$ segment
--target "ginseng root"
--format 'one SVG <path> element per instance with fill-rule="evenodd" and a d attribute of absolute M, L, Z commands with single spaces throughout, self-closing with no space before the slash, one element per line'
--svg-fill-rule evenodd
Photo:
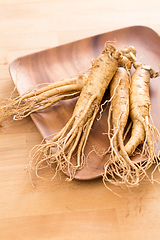
<path fill-rule="evenodd" d="M 21 120 L 31 114 L 31 113 L 45 109 L 56 104 L 60 101 L 62 100 L 69 99 L 79 96 L 80 93 L 87 79 L 89 72 L 89 70 L 81 74 L 79 74 L 69 79 L 62 80 L 54 83 L 48 84 L 46 86 L 39 88 L 37 86 L 31 89 L 22 95 L 21 95 L 16 98 L 9 98 L 4 100 L 0 102 L 0 123 L 4 122 L 4 121 L 10 117 L 11 117 L 15 120 Z"/>
<path fill-rule="evenodd" d="M 119 62 L 119 66 L 123 67 L 118 67 L 117 71 L 110 84 L 110 88 L 111 104 L 109 110 L 108 127 L 109 125 L 109 134 L 111 149 L 110 162 L 107 162 L 104 167 L 105 171 L 103 178 L 105 185 L 108 181 L 116 185 L 132 187 L 137 185 L 139 181 L 139 170 L 137 166 L 131 161 L 125 149 L 124 144 L 124 130 L 126 126 L 128 120 L 129 114 L 129 98 L 130 90 L 129 92 L 130 86 L 130 70 L 132 63 L 129 59 L 124 56 Z M 110 128 L 110 123 L 111 121 L 112 132 Z M 128 51 L 126 55 L 129 55 Z"/>
<path fill-rule="evenodd" d="M 85 160 L 84 150 L 89 136 L 90 131 L 96 116 L 99 110 L 100 105 L 105 92 L 118 67 L 118 59 L 121 55 L 119 51 L 115 49 L 112 45 L 107 44 L 106 48 L 104 50 L 100 56 L 94 61 L 90 72 L 86 82 L 82 90 L 78 99 L 74 110 L 72 116 L 68 122 L 62 129 L 62 130 L 45 143 L 34 148 L 31 152 L 31 158 L 30 167 L 35 171 L 38 176 L 38 171 L 45 163 L 47 167 L 52 167 L 52 165 L 56 164 L 56 172 L 59 170 L 66 171 L 68 168 L 69 180 L 73 179 L 77 170 L 82 168 L 84 166 Z M 76 154 L 76 163 L 73 164 L 71 160 L 74 154 Z"/>
<path fill-rule="evenodd" d="M 129 140 L 125 146 L 126 151 L 130 157 L 135 151 L 140 144 L 143 144 L 143 149 L 142 153 L 148 157 L 144 165 L 143 163 L 143 169 L 146 171 L 153 163 L 157 157 L 156 148 L 155 148 L 160 142 L 160 138 L 159 133 L 155 126 L 149 122 L 150 118 L 150 110 L 151 104 L 150 100 L 149 91 L 150 78 L 154 78 L 159 76 L 159 72 L 154 72 L 152 68 L 148 66 L 140 64 L 135 64 L 136 69 L 131 79 L 130 90 L 130 116 L 133 123 L 131 134 L 131 136 Z"/>

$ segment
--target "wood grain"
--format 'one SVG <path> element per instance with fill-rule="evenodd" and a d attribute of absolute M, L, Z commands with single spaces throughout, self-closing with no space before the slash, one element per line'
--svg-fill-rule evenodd
<path fill-rule="evenodd" d="M 130 192 L 112 186 L 112 190 L 121 195 L 121 198 L 115 195 L 103 186 L 101 179 L 97 179 L 88 181 L 81 181 L 75 180 L 70 183 L 65 182 L 66 176 L 62 175 L 56 177 L 54 181 L 38 179 L 34 176 L 31 177 L 35 187 L 32 186 L 28 172 L 25 169 L 29 160 L 28 158 L 29 152 L 33 146 L 41 142 L 42 136 L 30 117 L 18 122 L 10 121 L 6 122 L 0 130 L 0 239 L 5 240 L 15 239 L 16 240 L 45 240 L 92 239 L 147 240 L 153 239 L 160 240 L 160 225 L 159 221 L 160 213 L 160 187 L 157 183 L 152 186 L 145 178 L 139 187 Z M 9 97 L 14 87 L 9 71 L 9 67 L 10 63 L 19 57 L 63 45 L 77 40 L 131 26 L 139 25 L 146 26 L 154 30 L 160 35 L 160 2 L 157 0 L 150 2 L 136 0 L 134 2 L 124 0 L 120 1 L 113 0 L 109 2 L 104 0 L 97 1 L 85 0 L 70 1 L 62 0 L 0 0 L 0 81 L 1 85 L 0 90 L 0 98 Z M 147 60 L 150 64 L 150 55 L 154 54 L 153 49 L 159 51 L 157 43 L 151 46 L 146 44 L 150 36 L 149 32 L 143 42 L 138 42 L 137 47 L 147 48 Z M 152 97 L 156 102 L 159 83 L 155 79 L 155 85 L 151 84 Z M 156 111 L 156 105 L 152 105 L 153 112 L 156 112 L 157 116 L 156 120 L 159 124 L 159 111 Z M 153 64 L 156 68 L 159 64 L 159 56 Z M 156 178 L 160 179 L 159 172 L 155 172 Z"/>

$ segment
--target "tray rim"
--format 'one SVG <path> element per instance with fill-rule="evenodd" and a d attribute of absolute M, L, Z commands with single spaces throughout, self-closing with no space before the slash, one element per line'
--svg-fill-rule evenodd
<path fill-rule="evenodd" d="M 54 48 L 54 49 L 59 48 L 63 46 L 78 42 L 79 41 L 85 40 L 91 38 L 100 36 L 105 34 L 108 33 L 119 31 L 126 29 L 126 30 L 132 28 L 142 28 L 150 30 L 156 34 L 160 37 L 160 33 L 159 35 L 155 30 L 150 27 L 143 25 L 131 25 L 133 26 L 129 26 L 122 28 L 124 27 L 117 29 L 112 30 L 105 32 L 103 32 L 99 34 L 95 34 L 88 37 L 80 38 L 74 41 L 69 42 L 53 47 L 46 48 L 42 50 L 33 52 L 33 53 L 28 54 L 24 55 L 21 56 L 16 58 L 12 61 L 9 64 L 9 70 L 11 77 L 14 83 L 14 81 L 12 77 L 11 66 L 12 68 L 13 63 L 25 57 L 26 57 L 39 53 L 43 53 L 41 52 L 47 51 Z"/>

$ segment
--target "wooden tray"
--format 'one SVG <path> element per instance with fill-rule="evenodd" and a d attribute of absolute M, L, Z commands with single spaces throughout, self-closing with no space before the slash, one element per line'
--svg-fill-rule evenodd
<path fill-rule="evenodd" d="M 116 39 L 117 41 L 116 48 L 121 49 L 128 45 L 133 45 L 137 50 L 137 59 L 141 58 L 141 62 L 151 65 L 156 71 L 160 65 L 160 38 L 158 34 L 148 27 L 140 26 L 133 26 L 131 27 L 125 28 L 101 34 L 60 46 L 18 58 L 10 64 L 9 69 L 13 80 L 17 87 L 19 93 L 22 94 L 30 88 L 41 83 L 49 83 L 61 80 L 62 79 L 67 78 L 81 71 L 88 69 L 91 65 L 91 60 L 96 58 L 102 51 L 106 41 L 112 41 Z M 87 180 L 96 178 L 102 176 L 104 169 L 103 170 L 104 164 L 108 159 L 109 155 L 100 158 L 93 150 L 94 148 L 100 155 L 109 147 L 109 142 L 106 134 L 107 132 L 107 109 L 103 114 L 102 118 L 94 123 L 86 148 L 87 163 L 83 169 L 77 172 L 75 179 Z M 76 102 L 78 98 L 71 100 L 63 101 L 58 105 L 41 112 L 38 112 L 31 115 L 33 120 L 43 137 L 46 137 L 51 134 L 58 132 L 70 118 Z M 151 102 L 152 104 L 151 113 L 156 127 L 160 130 L 160 82 L 160 78 L 151 80 L 150 88 Z M 140 158 L 135 158 L 134 161 L 140 161 Z"/>

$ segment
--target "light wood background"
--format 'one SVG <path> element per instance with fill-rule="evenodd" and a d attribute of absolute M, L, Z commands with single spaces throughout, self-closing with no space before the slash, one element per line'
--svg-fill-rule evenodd
<path fill-rule="evenodd" d="M 22 121 L 16 122 L 6 122 L 0 130 L 0 240 L 63 240 L 80 239 L 135 240 L 133 239 L 142 240 L 160 240 L 160 187 L 158 184 L 153 186 L 146 179 L 142 182 L 139 188 L 135 189 L 131 192 L 123 190 L 119 188 L 113 187 L 114 191 L 121 195 L 121 198 L 115 195 L 104 187 L 101 179 L 89 181 L 79 181 L 75 180 L 69 183 L 65 182 L 65 175 L 57 176 L 54 181 L 44 180 L 36 178 L 32 179 L 35 187 L 32 186 L 28 172 L 25 169 L 28 163 L 28 158 L 29 152 L 34 145 L 39 144 L 42 138 L 32 121 L 30 116 Z M 142 25 L 150 27 L 160 35 L 160 0 L 154 0 L 152 1 L 102 0 L 0 0 L 0 99 L 9 97 L 14 88 L 8 69 L 10 63 L 18 57 L 41 50 L 67 43 L 72 41 L 121 28 L 136 25 Z M 158 171 L 156 175 L 160 179 Z"/>

